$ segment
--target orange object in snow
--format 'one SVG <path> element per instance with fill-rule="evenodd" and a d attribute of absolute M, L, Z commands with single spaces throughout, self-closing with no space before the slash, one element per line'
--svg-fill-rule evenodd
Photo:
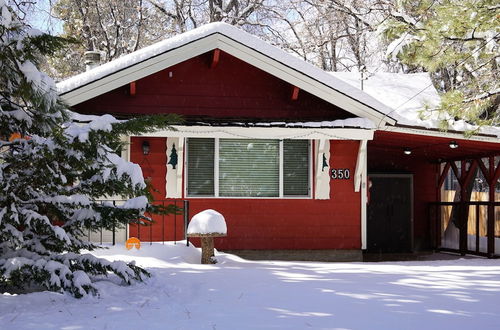
<path fill-rule="evenodd" d="M 28 140 L 31 138 L 28 136 L 22 136 L 19 132 L 15 132 L 14 134 L 13 132 L 9 138 L 9 142 L 11 142 L 17 139 L 24 139 Z"/>
<path fill-rule="evenodd" d="M 11 142 L 17 139 L 20 139 L 21 138 L 21 134 L 17 132 L 16 133 L 12 133 L 10 137 L 9 138 L 9 142 Z"/>
<path fill-rule="evenodd" d="M 135 246 L 136 249 L 140 249 L 140 246 L 141 244 L 139 239 L 135 237 L 132 237 L 128 239 L 125 244 L 125 247 L 129 250 L 133 248 Z"/>

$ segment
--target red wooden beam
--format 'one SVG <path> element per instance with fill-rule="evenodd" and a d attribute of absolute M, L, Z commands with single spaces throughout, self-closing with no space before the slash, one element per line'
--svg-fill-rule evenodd
<path fill-rule="evenodd" d="M 134 81 L 129 84 L 129 92 L 130 96 L 135 96 L 136 94 L 136 82 Z"/>
<path fill-rule="evenodd" d="M 461 160 L 460 163 L 461 163 L 461 167 L 459 181 L 465 182 L 466 177 L 468 173 L 467 168 L 467 161 L 465 160 Z"/>
<path fill-rule="evenodd" d="M 465 176 L 463 180 L 463 184 L 462 189 L 466 189 L 466 188 L 470 182 L 473 178 L 474 174 L 476 173 L 476 169 L 478 165 L 478 163 L 476 159 L 474 159 L 471 164 L 469 169 L 465 174 Z"/>
<path fill-rule="evenodd" d="M 215 49 L 213 52 L 212 60 L 211 63 L 210 68 L 215 68 L 219 62 L 220 56 L 220 49 Z"/>
<path fill-rule="evenodd" d="M 493 177 L 491 181 L 492 185 L 495 186 L 496 182 L 500 177 L 500 163 L 499 163 L 496 168 L 493 174 Z M 495 166 L 492 166 L 492 170 L 493 168 Z"/>
<path fill-rule="evenodd" d="M 461 184 L 460 176 L 458 172 L 458 169 L 454 161 L 450 161 L 449 164 L 450 164 L 453 171 L 456 177 L 459 181 Z"/>
<path fill-rule="evenodd" d="M 478 164 L 480 169 L 483 174 L 483 175 L 488 183 L 489 183 L 491 179 L 490 174 L 488 170 L 484 164 L 482 160 L 483 159 L 477 159 Z"/>
<path fill-rule="evenodd" d="M 442 186 L 449 171 L 450 167 L 451 167 L 450 162 L 447 162 L 443 170 L 443 171 L 440 176 L 438 183 L 438 188 L 439 190 Z"/>
<path fill-rule="evenodd" d="M 292 102 L 293 101 L 296 101 L 298 99 L 299 91 L 300 90 L 297 86 L 293 86 L 291 97 Z"/>

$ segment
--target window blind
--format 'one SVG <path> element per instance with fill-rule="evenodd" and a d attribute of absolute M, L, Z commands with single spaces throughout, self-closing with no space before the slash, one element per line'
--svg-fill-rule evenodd
<path fill-rule="evenodd" d="M 187 186 L 187 192 L 189 196 L 214 196 L 214 172 L 215 140 L 208 138 L 189 138 L 187 141 L 188 146 L 187 151 L 187 171 L 188 175 Z"/>
<path fill-rule="evenodd" d="M 219 197 L 279 197 L 279 140 L 249 139 L 220 139 L 219 146 Z"/>
<path fill-rule="evenodd" d="M 310 172 L 309 165 L 309 140 L 284 140 L 283 145 L 283 192 L 284 196 L 309 196 L 310 179 L 309 172 Z"/>

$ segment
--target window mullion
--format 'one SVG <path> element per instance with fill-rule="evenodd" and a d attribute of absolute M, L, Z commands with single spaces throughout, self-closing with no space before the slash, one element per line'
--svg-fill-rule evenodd
<path fill-rule="evenodd" d="M 283 176 L 284 170 L 283 171 L 284 163 L 284 145 L 283 140 L 280 140 L 279 143 L 279 198 L 283 197 L 284 193 L 284 180 Z"/>
<path fill-rule="evenodd" d="M 219 145 L 220 143 L 219 138 L 215 138 L 214 149 L 215 147 L 214 154 L 214 193 L 215 197 L 219 197 Z"/>

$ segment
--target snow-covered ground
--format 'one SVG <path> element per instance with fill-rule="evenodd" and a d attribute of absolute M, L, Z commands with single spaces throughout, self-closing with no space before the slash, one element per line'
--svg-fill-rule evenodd
<path fill-rule="evenodd" d="M 110 259 L 135 260 L 151 272 L 153 277 L 146 282 L 128 287 L 120 286 L 117 280 L 98 282 L 100 296 L 76 299 L 66 295 L 44 292 L 21 295 L 0 294 L 0 329 L 258 329 L 262 328 L 285 329 L 498 329 L 500 324 L 500 260 L 468 259 L 437 261 L 368 263 L 327 263 L 311 262 L 247 261 L 232 255 L 218 254 L 219 263 L 215 265 L 199 265 L 200 251 L 180 243 L 142 245 L 141 250 L 127 250 L 121 245 L 94 254 Z"/>

